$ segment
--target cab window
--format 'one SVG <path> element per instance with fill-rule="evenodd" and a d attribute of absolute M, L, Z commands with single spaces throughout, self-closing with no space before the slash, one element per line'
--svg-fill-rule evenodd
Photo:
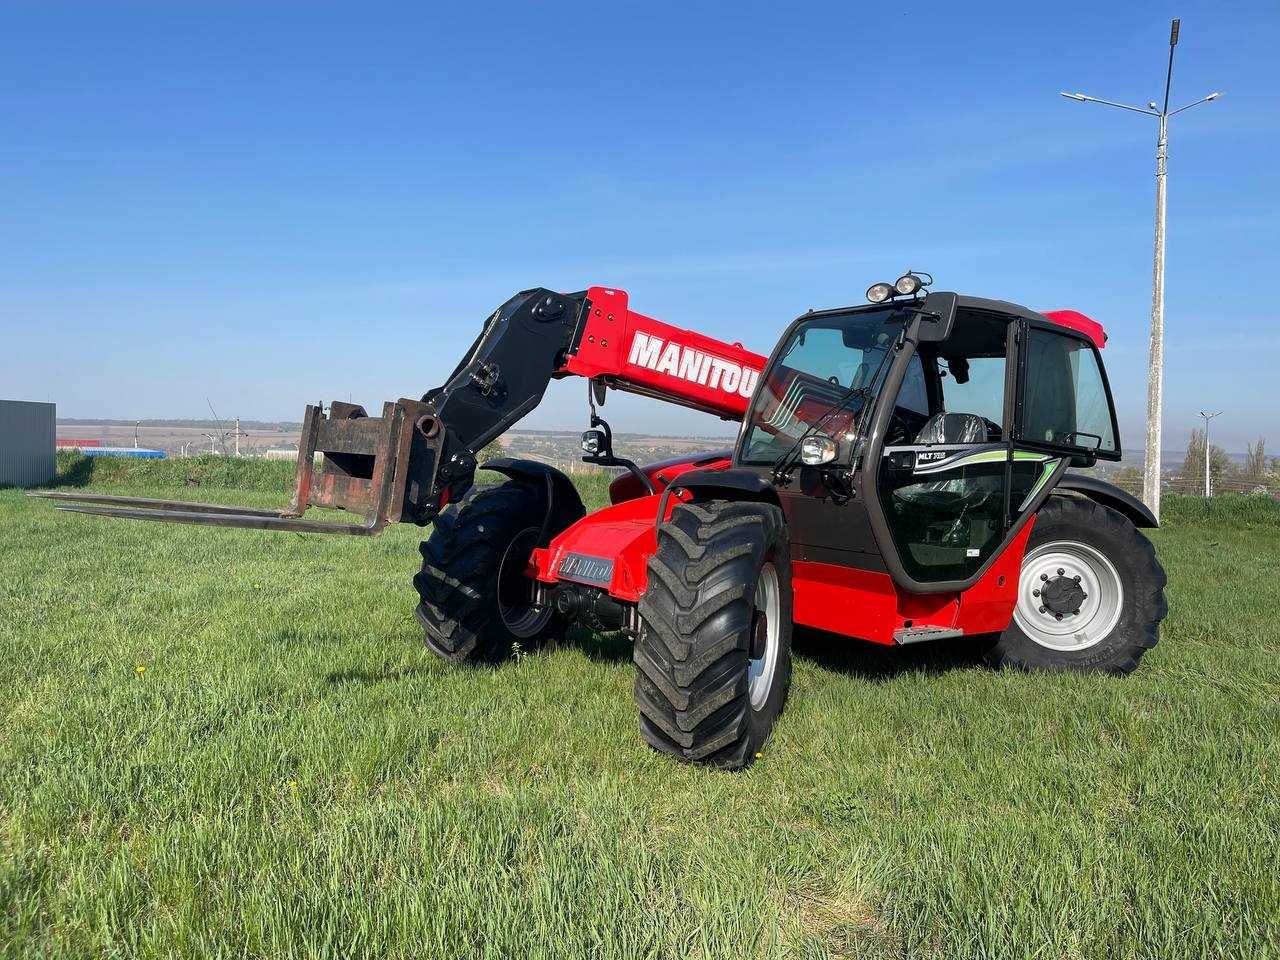
<path fill-rule="evenodd" d="M 1028 332 L 1023 379 L 1023 401 L 1020 436 L 1027 442 L 1089 451 L 1104 455 L 1118 456 L 1119 449 L 1115 433 L 1110 400 L 1096 350 L 1092 345 L 1076 337 L 1033 326 Z"/>

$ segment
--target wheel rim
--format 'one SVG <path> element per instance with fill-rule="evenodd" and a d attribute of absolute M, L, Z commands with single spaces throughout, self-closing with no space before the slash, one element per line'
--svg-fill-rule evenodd
<path fill-rule="evenodd" d="M 535 604 L 533 595 L 534 583 L 524 572 L 530 554 L 536 543 L 539 528 L 529 527 L 514 537 L 503 554 L 498 571 L 498 602 L 499 612 L 504 625 L 512 634 L 521 639 L 526 639 L 539 633 L 551 619 L 553 612 L 549 606 L 539 606 Z"/>
<path fill-rule="evenodd" d="M 756 586 L 754 604 L 753 631 L 762 629 L 764 634 L 763 649 L 757 659 L 748 659 L 748 692 L 752 708 L 758 710 L 763 707 L 769 696 L 777 666 L 779 649 L 780 615 L 780 600 L 778 577 L 774 563 L 766 562 L 763 566 Z"/>
<path fill-rule="evenodd" d="M 1079 542 L 1062 541 L 1039 545 L 1024 557 L 1020 573 L 1018 599 L 1013 618 L 1023 633 L 1039 645 L 1056 651 L 1075 652 L 1090 648 L 1108 637 L 1120 620 L 1124 599 L 1123 584 L 1115 567 L 1107 557 L 1091 546 Z"/>

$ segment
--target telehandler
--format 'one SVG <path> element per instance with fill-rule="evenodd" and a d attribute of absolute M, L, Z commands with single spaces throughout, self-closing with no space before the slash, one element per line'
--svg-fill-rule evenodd
<path fill-rule="evenodd" d="M 1146 507 L 1114 485 L 1067 469 L 1122 457 L 1115 410 L 1100 354 L 1107 338 L 1100 324 L 1073 310 L 1039 313 L 1013 303 L 931 291 L 932 277 L 910 271 L 895 282 L 872 285 L 865 305 L 808 311 L 789 325 L 769 358 L 632 311 L 625 291 L 599 286 L 568 295 L 541 288 L 521 292 L 497 309 L 444 385 L 417 398 L 387 402 L 378 418 L 348 402 L 306 407 L 292 504 L 279 511 L 53 491 L 61 509 L 107 516 L 289 531 L 370 535 L 397 521 L 432 527 L 414 583 L 426 646 L 450 663 L 491 662 L 555 636 L 573 623 L 626 633 L 633 641 L 636 698 L 643 738 L 656 750 L 680 759 L 736 769 L 753 762 L 789 695 L 793 624 L 888 646 L 976 637 L 994 664 L 1018 668 L 1129 673 L 1158 638 L 1166 576 L 1143 529 L 1157 526 Z M 545 463 L 502 457 L 477 465 L 477 453 L 538 405 L 551 379 L 586 377 L 591 426 L 581 437 L 585 462 L 624 470 L 608 487 L 611 505 L 588 515 L 569 477 Z M 742 423 L 733 448 L 641 466 L 614 453 L 610 425 L 597 413 L 611 388 L 665 400 Z M 363 520 L 345 524 L 303 518 L 308 506 L 351 510 Z M 468 497 L 478 465 L 505 477 Z"/>

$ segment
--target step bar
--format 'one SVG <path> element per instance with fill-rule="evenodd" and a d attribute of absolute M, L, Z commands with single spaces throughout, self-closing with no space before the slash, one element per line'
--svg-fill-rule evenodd
<path fill-rule="evenodd" d="M 897 629 L 892 633 L 895 644 L 902 645 L 937 640 L 958 638 L 964 636 L 964 630 L 957 628 L 952 628 L 930 625 L 925 625 L 917 627 L 905 627 Z"/>
<path fill-rule="evenodd" d="M 419 501 L 432 489 L 445 430 L 420 401 L 403 400 L 384 404 L 383 417 L 369 417 L 361 406 L 334 401 L 326 412 L 319 404 L 306 406 L 292 500 L 288 508 L 264 509 L 186 501 L 59 491 L 34 492 L 28 495 L 54 501 L 57 510 L 105 517 L 292 532 L 371 536 L 401 519 L 424 523 L 433 519 L 439 505 Z M 350 511 L 363 515 L 361 524 L 303 519 L 303 514 L 312 506 Z"/>

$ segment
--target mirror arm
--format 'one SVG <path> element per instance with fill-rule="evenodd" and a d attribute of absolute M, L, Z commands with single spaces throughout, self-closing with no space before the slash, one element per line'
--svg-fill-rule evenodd
<path fill-rule="evenodd" d="M 595 455 L 585 454 L 582 458 L 583 462 L 606 467 L 623 467 L 640 482 L 651 496 L 657 492 L 651 479 L 632 460 L 615 456 L 612 447 L 612 432 L 609 423 L 593 412 L 590 419 L 591 428 L 601 428 L 604 436 L 603 447 Z"/>

